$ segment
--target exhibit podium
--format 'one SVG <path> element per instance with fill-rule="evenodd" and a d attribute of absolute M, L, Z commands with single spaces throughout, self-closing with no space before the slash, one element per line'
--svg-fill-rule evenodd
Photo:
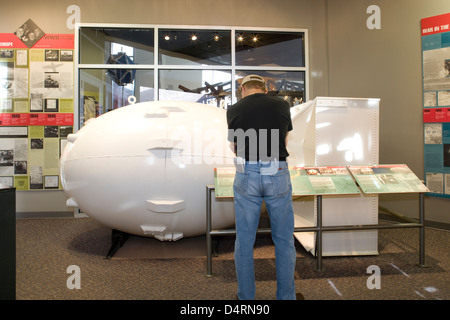
<path fill-rule="evenodd" d="M 336 166 L 289 167 L 293 198 L 300 197 L 313 197 L 317 205 L 317 222 L 315 226 L 295 226 L 294 235 L 315 233 L 314 253 L 317 258 L 317 270 L 322 270 L 323 240 L 326 234 L 333 234 L 337 232 L 355 232 L 370 231 L 379 229 L 402 228 L 419 228 L 419 266 L 425 266 L 425 226 L 424 193 L 430 191 L 419 178 L 404 164 L 396 164 L 392 165 Z M 392 194 L 415 193 L 419 195 L 419 222 L 381 224 L 361 224 L 341 223 L 325 226 L 323 224 L 323 199 L 330 196 L 339 197 L 354 196 L 357 202 L 360 196 L 373 196 L 390 193 Z M 236 231 L 232 229 L 224 230 L 213 230 L 211 223 L 213 214 L 211 205 L 212 201 L 211 193 L 214 191 L 216 199 L 233 198 L 233 184 L 235 173 L 235 168 L 225 167 L 227 168 L 215 168 L 214 172 L 215 182 L 214 186 L 206 185 L 206 235 L 207 257 L 207 276 L 212 275 L 212 236 L 236 235 Z M 258 228 L 257 233 L 271 233 L 270 228 Z"/>

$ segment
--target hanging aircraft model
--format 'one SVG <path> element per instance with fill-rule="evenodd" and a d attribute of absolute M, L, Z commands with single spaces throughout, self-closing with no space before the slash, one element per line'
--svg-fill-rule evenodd
<path fill-rule="evenodd" d="M 179 85 L 178 88 L 185 92 L 195 93 L 200 94 L 205 91 L 205 93 L 197 102 L 201 103 L 213 98 L 215 99 L 218 108 L 222 106 L 221 101 L 225 99 L 226 97 L 231 95 L 231 90 L 224 90 L 224 87 L 230 85 L 232 81 L 216 83 L 212 85 L 205 81 L 205 86 L 194 89 L 190 89 L 182 85 Z"/>
<path fill-rule="evenodd" d="M 283 97 L 289 102 L 291 106 L 303 103 L 303 91 L 296 82 L 291 82 L 284 79 L 281 80 L 265 77 L 268 85 L 268 95 L 279 96 Z M 193 89 L 190 89 L 180 84 L 178 88 L 184 92 L 203 94 L 203 96 L 196 102 L 201 103 L 207 103 L 207 101 L 213 98 L 215 101 L 218 107 L 223 107 L 222 101 L 228 96 L 231 96 L 231 86 L 230 88 L 231 81 L 211 84 L 205 81 L 205 86 Z M 238 90 L 237 94 L 239 97 L 240 93 Z M 227 87 L 227 89 L 223 88 Z"/>

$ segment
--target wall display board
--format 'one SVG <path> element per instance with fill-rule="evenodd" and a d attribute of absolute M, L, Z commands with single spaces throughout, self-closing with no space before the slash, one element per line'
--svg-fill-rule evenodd
<path fill-rule="evenodd" d="M 36 26 L 27 21 L 15 34 L 0 33 L 0 184 L 7 187 L 15 187 L 17 191 L 34 190 L 49 190 L 62 189 L 59 176 L 59 159 L 66 140 L 67 135 L 73 132 L 73 67 L 74 39 L 73 35 L 59 34 L 45 34 Z M 30 42 L 30 37 L 34 39 L 34 33 L 39 33 L 39 40 Z M 24 33 L 28 34 L 27 38 Z"/>
<path fill-rule="evenodd" d="M 426 184 L 430 191 L 429 195 L 434 196 L 450 198 L 450 13 L 427 18 L 421 20 L 422 49 L 423 65 L 423 111 L 424 133 L 424 164 Z"/>

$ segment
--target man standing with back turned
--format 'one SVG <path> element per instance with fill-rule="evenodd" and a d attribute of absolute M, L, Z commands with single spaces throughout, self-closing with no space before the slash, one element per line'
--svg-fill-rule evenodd
<path fill-rule="evenodd" d="M 227 110 L 228 138 L 236 155 L 235 161 L 236 173 L 233 187 L 234 197 L 236 231 L 235 252 L 235 262 L 238 286 L 238 299 L 243 300 L 250 300 L 255 298 L 255 282 L 253 250 L 260 217 L 262 203 L 264 199 L 269 216 L 272 236 L 275 247 L 277 283 L 277 299 L 290 300 L 296 300 L 294 277 L 296 258 L 293 234 L 294 230 L 294 219 L 292 199 L 292 188 L 286 159 L 289 155 L 286 148 L 286 138 L 288 133 L 292 128 L 289 104 L 280 98 L 268 95 L 265 80 L 257 75 L 248 75 L 242 80 L 241 87 L 242 99 Z"/>

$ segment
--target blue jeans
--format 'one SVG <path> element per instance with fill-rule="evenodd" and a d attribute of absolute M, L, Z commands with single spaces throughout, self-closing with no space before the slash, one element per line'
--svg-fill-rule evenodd
<path fill-rule="evenodd" d="M 275 169 L 265 173 L 274 162 L 259 162 L 246 162 L 244 172 L 236 172 L 233 188 L 234 196 L 236 231 L 235 251 L 234 255 L 238 286 L 238 298 L 242 300 L 250 300 L 255 298 L 255 281 L 253 251 L 256 235 L 259 223 L 262 202 L 264 199 L 268 212 L 270 221 L 272 238 L 275 246 L 277 285 L 277 299 L 284 300 L 296 300 L 294 275 L 296 260 L 296 253 L 293 234 L 294 230 L 294 219 L 292 199 L 292 189 L 289 171 L 285 161 L 281 161 Z"/>

